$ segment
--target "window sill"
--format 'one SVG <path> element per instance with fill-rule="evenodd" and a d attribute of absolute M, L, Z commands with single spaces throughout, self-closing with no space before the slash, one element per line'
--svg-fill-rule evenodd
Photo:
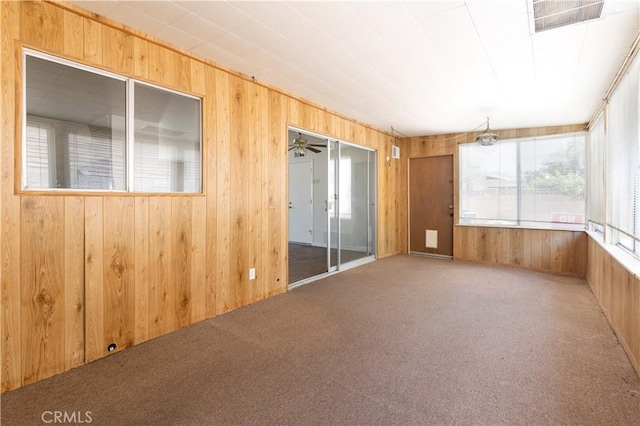
<path fill-rule="evenodd" d="M 640 259 L 637 258 L 630 253 L 615 245 L 605 243 L 602 235 L 594 231 L 586 231 L 589 237 L 601 246 L 608 254 L 631 274 L 636 278 L 640 279 Z"/>
<path fill-rule="evenodd" d="M 205 196 L 204 192 L 193 193 L 181 192 L 136 192 L 120 191 L 90 190 L 49 189 L 49 190 L 24 190 L 16 191 L 15 195 L 20 196 L 46 196 L 89 197 L 198 197 Z"/>
<path fill-rule="evenodd" d="M 552 224 L 548 226 L 515 225 L 503 224 L 493 224 L 471 223 L 458 223 L 454 226 L 465 227 L 477 227 L 496 228 L 519 229 L 540 230 L 563 231 L 585 231 L 585 224 L 577 224 L 573 225 L 569 224 Z"/>

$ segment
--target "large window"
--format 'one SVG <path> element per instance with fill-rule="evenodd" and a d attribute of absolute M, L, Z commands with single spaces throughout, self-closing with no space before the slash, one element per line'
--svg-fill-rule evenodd
<path fill-rule="evenodd" d="M 588 144 L 589 145 L 587 166 L 588 174 L 588 219 L 590 223 L 591 229 L 602 233 L 606 222 L 605 207 L 606 203 L 605 198 L 605 138 L 605 115 L 603 112 L 595 121 L 591 128 L 589 133 Z"/>
<path fill-rule="evenodd" d="M 460 202 L 459 215 L 459 224 L 475 224 L 553 228 L 583 228 L 585 221 L 586 176 L 585 171 L 585 133 L 538 138 L 501 141 L 491 146 L 483 146 L 475 144 L 461 144 L 459 151 Z"/>
<path fill-rule="evenodd" d="M 201 191 L 201 103 L 198 98 L 153 86 L 32 51 L 25 51 L 24 58 L 25 104 L 22 170 L 22 185 L 24 190 L 68 190 L 150 192 L 181 192 L 196 193 Z"/>
<path fill-rule="evenodd" d="M 608 200 L 607 224 L 612 237 L 610 241 L 623 247 L 636 254 L 640 254 L 639 242 L 640 238 L 640 210 L 638 204 L 640 200 L 640 155 L 639 148 L 640 140 L 638 132 L 639 110 L 639 95 L 640 61 L 636 58 L 631 67 L 627 70 L 609 101 L 607 119 L 607 156 Z"/>

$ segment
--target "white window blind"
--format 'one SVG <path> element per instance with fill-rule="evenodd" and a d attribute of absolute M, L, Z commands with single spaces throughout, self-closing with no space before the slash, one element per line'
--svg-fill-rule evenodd
<path fill-rule="evenodd" d="M 125 175 L 125 154 L 124 135 L 117 135 L 109 129 L 103 128 L 91 131 L 87 128 L 76 128 L 68 132 L 69 166 L 70 173 L 69 180 L 69 187 L 76 189 L 86 188 L 110 190 L 122 190 L 126 188 Z"/>
<path fill-rule="evenodd" d="M 605 114 L 601 114 L 594 123 L 589 133 L 588 152 L 588 220 L 602 226 L 605 224 L 605 144 Z"/>
<path fill-rule="evenodd" d="M 27 119 L 26 128 L 25 154 L 26 172 L 26 187 L 39 188 L 45 188 L 50 187 L 51 171 L 50 167 L 51 165 L 49 149 L 53 144 L 52 140 L 53 134 L 51 127 L 44 124 Z"/>
<path fill-rule="evenodd" d="M 482 146 L 475 144 L 468 144 L 460 145 L 460 223 L 475 223 L 516 225 L 518 218 L 517 208 L 518 204 L 517 195 L 518 184 L 517 165 L 517 146 L 515 142 L 504 141 L 490 146 Z"/>
<path fill-rule="evenodd" d="M 616 236 L 616 242 L 634 251 L 634 238 L 640 237 L 640 227 L 638 223 L 639 179 L 639 167 L 638 106 L 640 66 L 640 62 L 637 57 L 627 71 L 609 101 L 608 114 L 608 165 L 609 185 L 608 192 L 611 196 L 609 207 L 608 223 L 613 229 Z"/>

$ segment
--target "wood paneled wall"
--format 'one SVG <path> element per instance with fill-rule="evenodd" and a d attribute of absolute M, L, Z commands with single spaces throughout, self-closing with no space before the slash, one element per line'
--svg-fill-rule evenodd
<path fill-rule="evenodd" d="M 13 389 L 107 355 L 107 344 L 115 343 L 118 351 L 178 328 L 287 290 L 287 126 L 289 125 L 378 149 L 378 257 L 402 253 L 406 239 L 406 161 L 385 161 L 392 143 L 401 143 L 389 135 L 173 49 L 143 35 L 69 5 L 38 2 L 0 2 L 1 62 L 0 194 L 1 390 Z M 203 97 L 204 195 L 191 196 L 164 196 L 77 194 L 19 194 L 15 160 L 20 145 L 21 81 L 20 49 L 22 45 L 167 87 Z M 249 267 L 256 267 L 256 280 L 248 280 Z"/>
<path fill-rule="evenodd" d="M 592 291 L 598 301 L 630 359 L 636 371 L 640 376 L 640 279 L 626 269 L 605 250 L 597 241 L 590 237 L 588 237 L 588 264 L 586 276 Z"/>
<path fill-rule="evenodd" d="M 587 234 L 582 231 L 571 231 L 464 226 L 455 226 L 454 235 L 455 259 L 460 260 L 481 263 L 510 266 L 561 275 L 584 277 L 586 272 L 587 254 Z"/>
<path fill-rule="evenodd" d="M 514 228 L 484 227 L 454 226 L 454 258 L 460 260 L 511 266 L 564 275 L 581 276 L 585 275 L 587 245 L 586 236 L 583 232 L 552 230 L 518 229 Z M 409 158 L 414 158 L 452 154 L 454 158 L 454 207 L 455 217 L 458 218 L 458 144 L 471 142 L 479 132 L 469 132 L 407 138 L 401 140 L 406 144 L 409 151 Z M 586 124 L 531 128 L 498 130 L 493 130 L 502 139 L 512 139 L 584 131 Z"/>

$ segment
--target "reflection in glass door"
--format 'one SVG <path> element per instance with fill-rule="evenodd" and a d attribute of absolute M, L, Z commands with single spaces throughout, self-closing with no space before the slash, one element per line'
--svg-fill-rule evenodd
<path fill-rule="evenodd" d="M 330 244 L 331 250 L 328 251 L 330 271 L 342 268 L 341 266 L 357 260 L 375 257 L 375 225 L 376 221 L 375 194 L 375 151 L 342 142 L 331 141 L 329 153 L 329 200 L 333 200 L 329 213 Z"/>
<path fill-rule="evenodd" d="M 338 263 L 338 235 L 337 231 L 338 227 L 338 173 L 338 169 L 336 165 L 338 160 L 339 152 L 338 142 L 330 140 L 328 144 L 329 145 L 328 168 L 328 230 L 328 248 L 327 253 L 328 259 L 329 271 L 336 271 Z"/>

